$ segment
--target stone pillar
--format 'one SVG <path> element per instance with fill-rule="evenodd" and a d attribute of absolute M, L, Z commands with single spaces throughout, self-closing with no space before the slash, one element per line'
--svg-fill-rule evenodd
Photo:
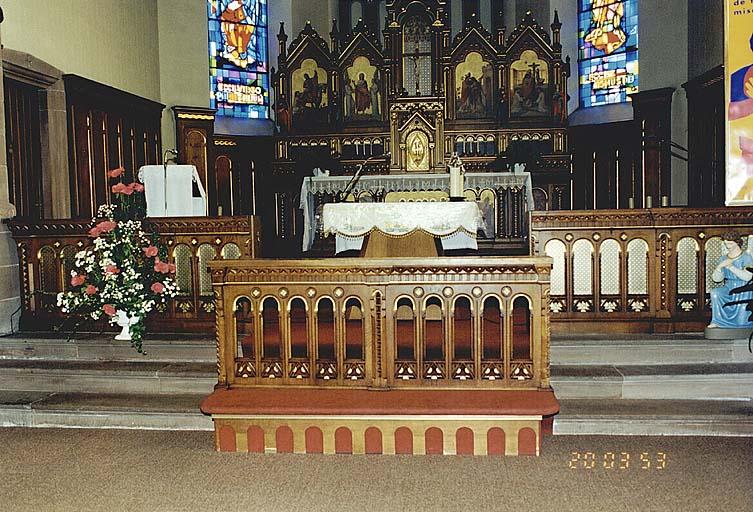
<path fill-rule="evenodd" d="M 44 218 L 65 219 L 71 216 L 71 206 L 68 161 L 68 143 L 66 98 L 62 71 L 39 59 L 30 54 L 4 47 L 2 51 L 3 77 L 31 85 L 39 90 L 40 125 L 39 129 Z"/>
<path fill-rule="evenodd" d="M 0 334 L 6 334 L 14 328 L 17 328 L 21 305 L 19 279 L 19 267 L 15 245 L 5 221 L 15 216 L 15 207 L 9 202 L 8 187 L 8 174 L 5 135 L 5 117 L 4 94 L 2 65 L 0 68 Z M 0 24 L 4 18 L 0 7 Z"/>

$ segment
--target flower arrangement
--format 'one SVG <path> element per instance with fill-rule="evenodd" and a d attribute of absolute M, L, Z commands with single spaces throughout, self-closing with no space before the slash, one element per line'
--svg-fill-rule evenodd
<path fill-rule="evenodd" d="M 71 290 L 58 294 L 57 302 L 63 313 L 78 315 L 96 320 L 106 316 L 112 326 L 117 324 L 123 327 L 123 333 L 115 339 L 130 339 L 132 346 L 141 354 L 146 315 L 159 304 L 176 295 L 177 287 L 172 277 L 175 271 L 175 265 L 167 262 L 167 250 L 159 244 L 158 233 L 145 231 L 141 221 L 144 216 L 143 185 L 137 182 L 126 184 L 121 181 L 125 170 L 119 168 L 107 172 L 110 179 L 121 179 L 110 188 L 117 199 L 117 204 L 100 206 L 88 235 L 94 239 L 92 245 L 77 253 L 70 280 Z M 127 329 L 131 332 L 128 338 Z"/>

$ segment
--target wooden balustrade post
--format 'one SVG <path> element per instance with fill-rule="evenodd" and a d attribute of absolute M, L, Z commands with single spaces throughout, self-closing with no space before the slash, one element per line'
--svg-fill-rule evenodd
<path fill-rule="evenodd" d="M 655 319 L 653 327 L 653 331 L 659 333 L 674 333 L 674 325 L 672 315 L 672 301 L 674 301 L 675 293 L 671 288 L 671 284 L 673 280 L 671 274 L 671 264 L 672 242 L 670 233 L 666 232 L 658 232 L 656 239 L 656 262 L 655 269 L 656 275 L 653 281 L 655 284 L 655 296 L 657 299 Z"/>
<path fill-rule="evenodd" d="M 217 285 L 214 287 L 215 301 L 215 330 L 217 361 L 218 385 L 227 385 L 229 382 L 227 373 L 227 369 L 233 367 L 232 363 L 228 364 L 227 357 L 229 351 L 231 357 L 233 351 L 228 349 L 225 345 L 233 342 L 235 338 L 235 333 L 231 333 L 227 328 L 225 314 L 226 310 L 225 298 L 223 285 Z M 227 310 L 232 310 L 232 308 L 227 308 Z M 232 324 L 232 321 L 227 323 Z"/>

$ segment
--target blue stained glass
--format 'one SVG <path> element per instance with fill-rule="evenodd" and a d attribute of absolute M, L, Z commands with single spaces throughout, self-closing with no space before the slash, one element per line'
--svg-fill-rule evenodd
<path fill-rule="evenodd" d="M 629 94 L 638 91 L 638 23 L 637 0 L 579 0 L 579 86 L 581 105 L 585 107 L 595 106 L 629 101 Z"/>
<path fill-rule="evenodd" d="M 210 106 L 217 109 L 217 115 L 244 118 L 267 119 L 269 115 L 269 100 L 267 0 L 207 0 L 208 30 L 208 52 L 210 68 Z"/>

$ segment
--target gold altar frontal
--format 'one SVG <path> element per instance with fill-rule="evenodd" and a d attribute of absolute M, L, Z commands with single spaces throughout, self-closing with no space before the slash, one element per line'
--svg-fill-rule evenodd
<path fill-rule="evenodd" d="M 443 253 L 438 247 L 439 239 L 433 235 L 424 231 L 420 230 L 415 231 L 406 235 L 397 237 L 386 234 L 378 230 L 373 230 L 364 241 L 364 246 L 361 252 L 362 257 L 373 258 L 398 257 L 437 257 Z"/>
<path fill-rule="evenodd" d="M 201 410 L 213 417 L 217 451 L 379 454 L 539 455 L 542 436 L 560 407 L 549 383 L 549 327 L 547 306 L 551 260 L 545 257 L 459 257 L 455 258 L 347 258 L 296 260 L 229 260 L 209 262 L 215 291 L 218 364 L 218 383 L 214 392 L 201 403 Z"/>

